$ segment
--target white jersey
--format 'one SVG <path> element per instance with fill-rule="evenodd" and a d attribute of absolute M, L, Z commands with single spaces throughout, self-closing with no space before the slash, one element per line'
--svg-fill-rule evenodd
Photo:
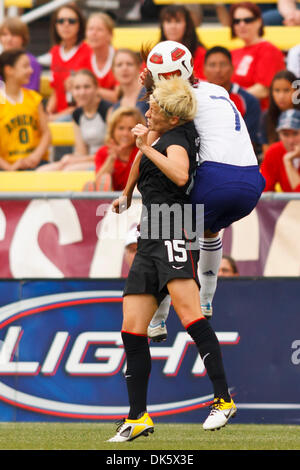
<path fill-rule="evenodd" d="M 244 120 L 234 104 L 230 99 L 228 92 L 222 87 L 206 82 L 199 82 L 193 89 L 197 98 L 198 106 L 196 117 L 194 119 L 195 126 L 200 137 L 200 164 L 204 161 L 208 161 L 240 166 L 246 166 L 257 165 L 257 160 Z"/>

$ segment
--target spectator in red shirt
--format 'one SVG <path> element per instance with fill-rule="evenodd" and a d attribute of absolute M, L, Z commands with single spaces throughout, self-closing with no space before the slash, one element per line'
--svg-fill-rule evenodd
<path fill-rule="evenodd" d="M 194 76 L 197 78 L 204 78 L 203 69 L 206 49 L 200 40 L 199 40 L 195 26 L 189 10 L 185 7 L 180 5 L 168 5 L 161 10 L 160 17 L 160 41 L 169 40 L 176 41 L 185 45 L 190 51 L 193 57 L 194 63 Z"/>
<path fill-rule="evenodd" d="M 113 73 L 112 68 L 113 60 L 115 53 L 112 42 L 114 27 L 114 22 L 109 15 L 101 12 L 91 14 L 87 22 L 86 29 L 86 40 L 92 51 L 90 58 L 90 63 L 89 67 L 97 78 L 99 87 L 98 91 L 101 98 L 111 102 L 116 102 L 117 98 L 118 83 Z"/>
<path fill-rule="evenodd" d="M 96 177 L 96 190 L 120 191 L 123 190 L 126 184 L 131 167 L 137 153 L 138 149 L 135 144 L 135 138 L 131 131 L 136 124 L 145 122 L 144 118 L 137 108 L 130 108 L 120 107 L 112 113 L 108 122 L 108 126 L 106 140 L 106 145 L 100 148 L 95 155 Z"/>
<path fill-rule="evenodd" d="M 46 109 L 49 115 L 50 120 L 71 120 L 71 113 L 75 109 L 71 91 L 72 83 L 70 79 L 72 72 L 85 68 L 89 68 L 90 47 L 84 42 L 85 30 L 85 20 L 81 11 L 76 4 L 71 3 L 61 7 L 54 12 L 51 21 L 50 29 L 54 44 L 50 51 L 51 57 L 51 65 L 50 67 L 52 75 L 51 84 L 53 91 L 48 101 Z"/>
<path fill-rule="evenodd" d="M 278 184 L 280 185 L 280 189 L 285 192 L 300 192 L 300 110 L 291 109 L 284 112 L 280 115 L 277 129 L 280 140 L 270 146 L 266 153 L 261 166 L 261 172 L 266 181 L 265 191 L 275 191 Z"/>
<path fill-rule="evenodd" d="M 231 28 L 231 34 L 233 38 L 237 37 L 244 42 L 244 47 L 232 50 L 232 58 L 235 71 L 232 80 L 237 83 L 260 100 L 262 110 L 265 110 L 268 106 L 269 87 L 275 74 L 281 70 L 286 68 L 283 53 L 275 46 L 262 38 L 264 31 L 260 7 L 254 3 L 248 2 L 242 2 L 240 3 L 232 4 L 230 8 Z"/>

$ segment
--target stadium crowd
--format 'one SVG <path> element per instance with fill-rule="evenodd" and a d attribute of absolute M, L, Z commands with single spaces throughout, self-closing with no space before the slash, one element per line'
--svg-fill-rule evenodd
<path fill-rule="evenodd" d="M 113 49 L 115 21 L 107 12 L 92 12 L 87 19 L 79 5 L 71 2 L 57 9 L 51 17 L 50 32 L 52 46 L 50 51 L 51 95 L 46 101 L 40 93 L 41 65 L 28 49 L 31 29 L 17 17 L 7 17 L 0 26 L 0 40 L 2 51 L 0 58 L 0 75 L 5 84 L 5 92 L 0 109 L 0 170 L 5 171 L 69 171 L 94 170 L 94 180 L 84 186 L 83 190 L 123 190 L 137 150 L 131 129 L 138 122 L 144 123 L 148 105 L 144 98 L 146 91 L 138 78 L 145 65 L 140 55 L 131 49 Z M 223 9 L 223 16 L 217 11 L 220 23 L 230 25 L 231 37 L 242 40 L 242 47 L 230 51 L 221 44 L 209 49 L 205 46 L 205 30 L 199 35 L 200 16 L 194 6 L 176 4 L 157 6 L 150 1 L 136 1 L 136 6 L 152 14 L 160 30 L 159 40 L 175 40 L 189 48 L 193 56 L 195 77 L 224 87 L 244 118 L 262 173 L 266 180 L 266 191 L 280 190 L 290 192 L 300 191 L 300 101 L 298 92 L 300 71 L 300 43 L 287 51 L 282 51 L 274 44 L 264 39 L 264 25 L 300 26 L 299 3 L 281 0 L 276 8 L 249 2 L 235 3 Z M 48 122 L 73 122 L 75 141 L 74 149 L 51 159 L 51 138 Z"/>

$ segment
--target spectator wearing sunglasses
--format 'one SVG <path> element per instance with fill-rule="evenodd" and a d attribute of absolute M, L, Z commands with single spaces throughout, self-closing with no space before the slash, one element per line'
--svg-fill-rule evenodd
<path fill-rule="evenodd" d="M 281 50 L 268 41 L 263 39 L 264 31 L 264 27 L 260 7 L 254 3 L 248 2 L 243 2 L 232 4 L 230 8 L 230 18 L 231 34 L 232 38 L 236 37 L 240 39 L 244 42 L 244 46 L 232 51 L 232 57 L 234 68 L 234 72 L 232 80 L 237 83 L 260 100 L 261 109 L 265 110 L 268 106 L 269 87 L 275 74 L 281 70 L 286 69 L 285 65 L 284 56 Z"/>
<path fill-rule="evenodd" d="M 71 120 L 71 115 L 75 107 L 72 96 L 71 89 L 71 82 L 70 78 L 73 72 L 81 69 L 85 69 L 89 68 L 90 48 L 84 41 L 85 35 L 85 19 L 80 9 L 74 4 L 70 3 L 59 8 L 53 15 L 51 20 L 50 31 L 54 45 L 51 49 L 51 74 L 52 72 L 51 84 L 53 91 L 48 101 L 46 109 L 50 120 L 54 121 L 64 121 Z"/>

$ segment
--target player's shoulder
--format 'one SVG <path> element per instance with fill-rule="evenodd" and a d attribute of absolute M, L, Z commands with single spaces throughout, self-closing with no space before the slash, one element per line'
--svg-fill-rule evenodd
<path fill-rule="evenodd" d="M 226 89 L 218 85 L 204 81 L 199 81 L 194 87 L 194 89 L 196 96 L 206 96 L 208 97 L 212 95 L 219 96 L 223 96 L 229 98 L 229 95 Z"/>

